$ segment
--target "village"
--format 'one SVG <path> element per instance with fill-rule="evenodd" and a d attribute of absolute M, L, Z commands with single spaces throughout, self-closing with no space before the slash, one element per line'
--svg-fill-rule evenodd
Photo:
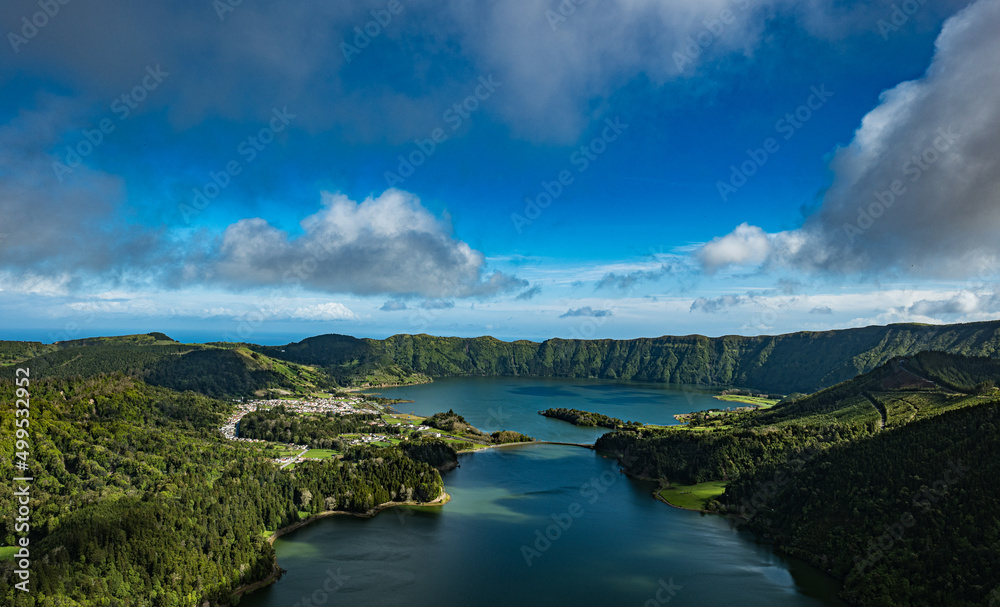
<path fill-rule="evenodd" d="M 268 410 L 281 406 L 296 413 L 345 415 L 354 414 L 369 414 L 382 416 L 381 420 L 368 421 L 374 432 L 345 436 L 345 445 L 384 445 L 410 439 L 405 433 L 397 434 L 392 438 L 387 433 L 378 433 L 375 429 L 393 427 L 401 431 L 417 432 L 440 438 L 442 434 L 430 427 L 413 423 L 390 415 L 384 407 L 356 395 L 309 399 L 271 399 L 240 402 L 233 413 L 219 430 L 222 436 L 233 441 L 277 446 L 285 449 L 287 454 L 272 460 L 283 468 L 301 461 L 329 459 L 332 454 L 327 450 L 311 449 L 310 445 L 273 442 L 239 437 L 239 422 L 250 412 Z"/>

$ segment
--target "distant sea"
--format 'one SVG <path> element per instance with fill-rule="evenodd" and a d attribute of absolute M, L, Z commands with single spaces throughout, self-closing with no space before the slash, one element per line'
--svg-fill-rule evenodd
<path fill-rule="evenodd" d="M 94 337 L 162 332 L 175 340 L 186 343 L 204 343 L 225 340 L 232 337 L 228 332 L 213 330 L 185 330 L 159 326 L 139 327 L 81 327 L 71 326 L 55 329 L 50 328 L 0 329 L 0 340 L 9 341 L 34 341 L 49 343 Z M 262 345 L 283 345 L 333 331 L 318 329 L 314 332 L 276 333 L 255 332 L 240 340 Z"/>

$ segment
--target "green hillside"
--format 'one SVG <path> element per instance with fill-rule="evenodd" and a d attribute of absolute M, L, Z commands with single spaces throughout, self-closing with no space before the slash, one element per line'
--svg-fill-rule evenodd
<path fill-rule="evenodd" d="M 740 411 L 709 416 L 694 415 L 685 426 L 622 428 L 599 438 L 597 448 L 619 454 L 632 474 L 688 484 L 717 480 L 731 480 L 756 471 L 762 465 L 782 461 L 791 451 L 823 449 L 898 428 L 948 412 L 994 402 L 1000 395 L 995 388 L 985 389 L 987 371 L 992 367 L 995 378 L 1000 379 L 1000 364 L 990 360 L 929 352 L 894 359 L 874 370 L 811 395 L 788 399 L 768 409 Z M 968 384 L 980 387 L 963 393 L 936 383 L 910 371 L 932 366 L 936 376 L 965 377 Z"/>
<path fill-rule="evenodd" d="M 1000 489 L 993 480 L 1000 474 L 1000 395 L 992 384 L 1000 378 L 1000 365 L 997 360 L 928 352 L 897 358 L 869 372 L 809 396 L 784 401 L 769 409 L 725 414 L 722 419 L 694 416 L 686 427 L 625 429 L 604 435 L 597 442 L 598 449 L 614 453 L 630 474 L 660 480 L 663 487 L 720 481 L 727 486 L 725 493 L 706 502 L 706 508 L 735 516 L 735 521 L 773 539 L 782 550 L 806 559 L 845 580 L 844 595 L 853 605 L 984 605 L 1000 582 Z"/>
<path fill-rule="evenodd" d="M 32 370 L 30 387 L 30 417 L 16 416 L 14 406 L 0 409 L 0 473 L 6 479 L 31 475 L 31 593 L 16 590 L 11 546 L 24 532 L 16 528 L 15 482 L 0 483 L 0 544 L 7 559 L 0 560 L 0 604 L 18 607 L 105 605 L 229 605 L 234 589 L 270 575 L 275 568 L 273 547 L 264 539 L 270 532 L 328 508 L 363 513 L 380 504 L 411 499 L 425 502 L 439 497 L 444 488 L 438 471 L 405 455 L 400 448 L 354 448 L 342 459 L 300 463 L 293 472 L 280 470 L 259 446 L 224 439 L 217 430 L 233 403 L 156 387 L 122 374 L 106 374 L 90 378 L 36 378 Z M 24 471 L 19 470 L 15 440 L 15 420 L 30 420 L 30 441 Z M 0 401 L 15 403 L 16 384 L 0 378 Z"/>
<path fill-rule="evenodd" d="M 41 377 L 66 379 L 120 373 L 141 379 L 149 384 L 181 391 L 190 390 L 214 397 L 262 395 L 267 391 L 308 394 L 337 388 L 335 382 L 325 373 L 311 366 L 275 359 L 243 347 L 178 343 L 160 332 L 154 334 L 91 338 L 56 343 L 49 346 L 38 344 L 19 345 L 27 342 L 0 342 L 0 352 L 11 352 L 11 359 L 31 368 L 33 373 Z M 0 366 L 0 378 L 13 379 L 14 366 Z"/>
<path fill-rule="evenodd" d="M 237 586 L 270 573 L 274 551 L 260 539 L 262 533 L 324 509 L 367 510 L 377 504 L 414 496 L 423 502 L 439 495 L 442 481 L 431 465 L 451 465 L 453 448 L 440 446 L 348 450 L 342 463 L 301 462 L 291 474 L 280 474 L 258 447 L 221 439 L 217 428 L 233 406 L 217 397 L 330 390 L 335 377 L 354 384 L 393 377 L 409 380 L 428 374 L 476 373 L 611 376 L 600 369 L 638 379 L 657 372 L 661 381 L 776 376 L 771 393 L 818 381 L 824 388 L 812 394 L 792 396 L 767 409 L 692 414 L 682 426 L 621 426 L 597 440 L 597 449 L 615 455 L 629 474 L 658 480 L 662 488 L 703 484 L 714 489 L 697 506 L 726 515 L 845 580 L 844 596 L 856 605 L 986 605 L 1000 584 L 1000 488 L 996 484 L 1000 435 L 1000 359 L 994 357 L 998 322 L 944 327 L 911 325 L 757 338 L 665 338 L 623 341 L 504 342 L 497 340 L 398 336 L 380 341 L 326 335 L 278 348 L 240 344 L 182 344 L 159 333 L 54 343 L 0 342 L 0 353 L 31 368 L 32 440 L 35 515 L 46 524 L 33 530 L 32 545 L 39 551 L 37 603 L 12 594 L 10 565 L 0 560 L 0 593 L 16 605 L 41 605 L 48 596 L 64 599 L 67 605 L 95 603 L 97 596 L 130 605 L 127 597 L 142 596 L 164 605 L 224 602 Z M 14 410 L 3 410 L 0 473 L 14 477 Z M 12 540 L 12 488 L 0 484 L 0 536 L 5 544 Z M 426 421 L 445 432 L 473 432 L 461 417 L 448 411 Z M 14 403 L 13 365 L 0 365 L 0 397 Z M 298 428 L 316 437 L 346 430 L 315 424 Z M 482 443 L 528 440 L 496 433 Z M 909 351 L 929 342 L 953 351 Z M 855 366 L 861 370 L 852 380 L 832 381 Z M 850 357 L 842 365 L 824 347 Z M 809 377 L 795 380 L 795 369 Z"/>
<path fill-rule="evenodd" d="M 40 342 L 12 341 L 0 341 L 0 366 L 11 364 L 34 357 L 55 349 L 55 346 L 44 344 Z"/>
<path fill-rule="evenodd" d="M 739 515 L 749 528 L 771 538 L 781 550 L 801 557 L 845 580 L 844 597 L 852 603 L 874 607 L 950 605 L 967 606 L 994 605 L 1000 586 L 1000 492 L 995 481 L 1000 472 L 1000 402 L 952 411 L 827 450 L 794 466 L 771 464 L 730 484 L 723 498 L 724 507 Z"/>
<path fill-rule="evenodd" d="M 48 345 L 35 342 L 0 342 L 0 376 L 9 375 L 9 362 L 31 360 L 40 370 L 57 377 L 86 376 L 101 372 L 121 372 L 140 376 L 154 384 L 180 389 L 192 389 L 216 396 L 245 394 L 266 389 L 304 390 L 343 386 L 363 387 L 424 382 L 431 376 L 479 375 L 500 376 L 582 377 L 749 388 L 770 393 L 810 393 L 866 373 L 895 358 L 928 350 L 983 358 L 983 368 L 975 377 L 990 373 L 990 362 L 1000 351 L 1000 321 L 942 326 L 907 324 L 823 332 L 804 332 L 775 336 L 709 338 L 702 336 L 666 337 L 625 340 L 562 340 L 504 342 L 491 337 L 465 338 L 399 334 L 383 340 L 363 339 L 340 335 L 322 335 L 283 346 L 226 343 L 182 344 L 161 333 L 75 340 Z M 936 373 L 937 362 L 929 358 L 910 370 L 966 392 L 986 387 L 968 377 L 947 377 Z"/>
<path fill-rule="evenodd" d="M 665 337 L 624 340 L 548 340 L 540 343 L 527 341 L 504 342 L 491 337 L 466 338 L 419 335 L 396 335 L 383 340 L 361 339 L 339 335 L 324 335 L 279 347 L 247 346 L 272 357 L 321 367 L 340 378 L 359 372 L 392 365 L 403 372 L 415 372 L 435 376 L 463 375 L 589 377 L 639 381 L 746 387 L 775 393 L 812 392 L 872 370 L 894 358 L 931 350 L 969 356 L 994 357 L 1000 350 L 1000 321 L 940 326 L 905 324 L 823 332 L 804 332 L 775 336 L 709 338 L 702 336 Z"/>

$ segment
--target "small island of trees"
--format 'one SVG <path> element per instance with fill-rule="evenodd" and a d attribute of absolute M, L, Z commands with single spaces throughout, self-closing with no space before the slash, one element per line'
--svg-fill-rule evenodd
<path fill-rule="evenodd" d="M 574 409 L 558 408 L 551 408 L 544 411 L 539 411 L 540 415 L 547 417 L 566 421 L 578 426 L 604 427 L 609 429 L 628 428 L 637 428 L 642 427 L 642 423 L 623 420 L 598 413 L 591 412 Z"/>

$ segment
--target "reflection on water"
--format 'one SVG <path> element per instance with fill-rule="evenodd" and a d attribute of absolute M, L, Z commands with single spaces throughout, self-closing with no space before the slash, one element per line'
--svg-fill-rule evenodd
<path fill-rule="evenodd" d="M 674 593 L 670 605 L 837 606 L 835 584 L 814 570 L 781 558 L 746 534 L 732 530 L 726 519 L 673 509 L 651 498 L 652 485 L 623 477 L 614 462 L 587 449 L 552 445 L 533 445 L 462 455 L 461 467 L 444 475 L 453 502 L 439 508 L 392 508 L 369 520 L 341 517 L 323 519 L 275 542 L 280 565 L 289 572 L 275 585 L 245 598 L 241 605 L 255 607 L 291 607 L 306 596 L 316 605 L 498 606 L 503 605 L 643 605 Z"/>

